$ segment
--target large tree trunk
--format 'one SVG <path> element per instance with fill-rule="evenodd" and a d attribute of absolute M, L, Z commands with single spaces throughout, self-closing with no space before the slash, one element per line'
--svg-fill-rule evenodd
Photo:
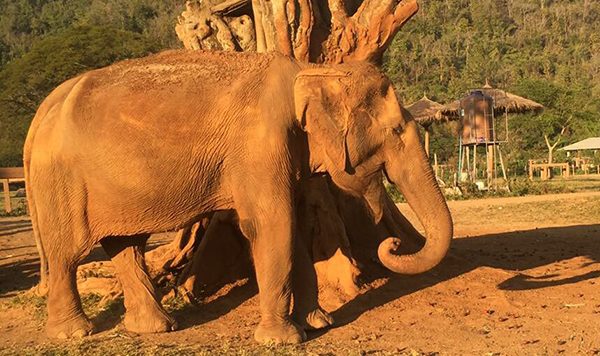
<path fill-rule="evenodd" d="M 186 8 L 176 24 L 176 32 L 186 48 L 192 49 L 265 52 L 278 51 L 304 62 L 323 63 L 339 63 L 353 61 L 368 61 L 379 64 L 386 49 L 397 32 L 419 9 L 416 0 L 211 0 L 187 1 Z M 298 235 L 307 247 L 315 265 L 320 286 L 343 292 L 340 297 L 356 295 L 360 288 L 358 276 L 366 271 L 381 271 L 373 263 L 377 258 L 377 246 L 390 235 L 405 238 L 402 249 L 417 250 L 423 245 L 420 235 L 400 213 L 381 185 L 375 193 L 384 204 L 374 211 L 368 200 L 352 197 L 339 190 L 326 177 L 314 177 L 302 186 L 297 209 Z M 158 275 L 171 278 L 193 301 L 212 292 L 222 284 L 252 273 L 247 244 L 237 226 L 235 214 L 219 213 L 192 228 L 180 231 L 174 242 L 150 253 L 147 259 Z"/>

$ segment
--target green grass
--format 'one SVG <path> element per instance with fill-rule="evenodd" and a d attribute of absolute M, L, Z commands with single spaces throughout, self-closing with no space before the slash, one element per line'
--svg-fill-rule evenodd
<path fill-rule="evenodd" d="M 504 189 L 500 189 L 496 191 L 479 191 L 475 185 L 466 183 L 460 185 L 461 194 L 446 194 L 446 200 L 463 200 L 478 199 L 496 197 L 515 197 L 522 196 L 551 194 L 600 191 L 600 175 L 590 175 L 586 176 L 577 176 L 566 179 L 558 177 L 546 181 L 542 181 L 538 179 L 532 181 L 525 177 L 511 178 L 508 183 L 511 192 Z M 386 189 L 396 204 L 406 202 L 400 191 L 394 186 L 384 181 Z M 499 187 L 503 187 L 504 183 L 499 182 Z M 442 188 L 443 192 L 446 189 Z"/>
<path fill-rule="evenodd" d="M 4 309 L 11 308 L 19 308 L 28 311 L 31 316 L 37 321 L 41 321 L 45 320 L 47 315 L 46 310 L 46 298 L 38 296 L 38 295 L 31 291 L 26 291 L 28 292 L 23 292 L 11 298 L 7 301 L 1 304 L 0 305 L 0 311 Z"/>

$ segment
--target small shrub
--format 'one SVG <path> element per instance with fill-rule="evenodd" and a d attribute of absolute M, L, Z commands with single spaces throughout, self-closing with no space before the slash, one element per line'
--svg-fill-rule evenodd
<path fill-rule="evenodd" d="M 5 305 L 5 307 L 12 308 L 19 308 L 30 311 L 31 315 L 38 321 L 46 319 L 46 297 L 42 297 L 38 295 L 31 291 L 27 291 L 19 294 L 10 299 Z"/>
<path fill-rule="evenodd" d="M 4 209 L 4 207 L 0 208 L 0 217 L 15 217 L 27 215 L 27 209 L 26 200 L 22 199 L 21 198 L 9 214 Z"/>
<path fill-rule="evenodd" d="M 406 201 L 403 195 L 402 194 L 395 185 L 392 184 L 385 180 L 384 183 L 385 188 L 387 192 L 395 203 L 405 203 Z"/>

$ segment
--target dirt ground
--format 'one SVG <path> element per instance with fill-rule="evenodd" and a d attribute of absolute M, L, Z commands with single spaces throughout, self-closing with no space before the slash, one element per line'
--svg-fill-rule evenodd
<path fill-rule="evenodd" d="M 375 282 L 376 287 L 348 302 L 325 306 L 334 316 L 337 325 L 329 330 L 310 333 L 308 342 L 298 346 L 261 346 L 254 343 L 252 336 L 258 317 L 258 303 L 255 284 L 248 282 L 233 286 L 197 309 L 174 300 L 166 305 L 179 320 L 180 330 L 173 333 L 141 336 L 128 334 L 121 325 L 122 301 L 103 303 L 101 295 L 83 295 L 84 305 L 100 332 L 88 339 L 65 342 L 51 342 L 44 337 L 45 300 L 25 292 L 36 284 L 38 263 L 29 220 L 25 217 L 0 219 L 0 354 L 299 354 L 322 355 L 340 354 L 475 355 L 575 355 L 600 355 L 600 193 L 574 193 L 570 194 L 449 202 L 455 222 L 456 237 L 449 255 L 443 263 L 431 272 L 415 277 L 396 276 Z M 151 238 L 155 245 L 169 239 L 169 234 Z M 99 249 L 92 254 L 92 259 L 101 260 L 107 257 Z M 401 210 L 415 220 L 407 205 L 400 205 Z"/>

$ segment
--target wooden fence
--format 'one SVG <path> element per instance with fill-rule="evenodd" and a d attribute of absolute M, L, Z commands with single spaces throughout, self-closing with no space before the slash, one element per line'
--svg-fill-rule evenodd
<path fill-rule="evenodd" d="M 12 168 L 0 168 L 0 182 L 2 183 L 4 199 L 4 208 L 7 213 L 10 213 L 12 210 L 10 194 L 9 183 L 12 182 L 24 182 L 24 171 L 22 167 L 14 167 Z"/>

